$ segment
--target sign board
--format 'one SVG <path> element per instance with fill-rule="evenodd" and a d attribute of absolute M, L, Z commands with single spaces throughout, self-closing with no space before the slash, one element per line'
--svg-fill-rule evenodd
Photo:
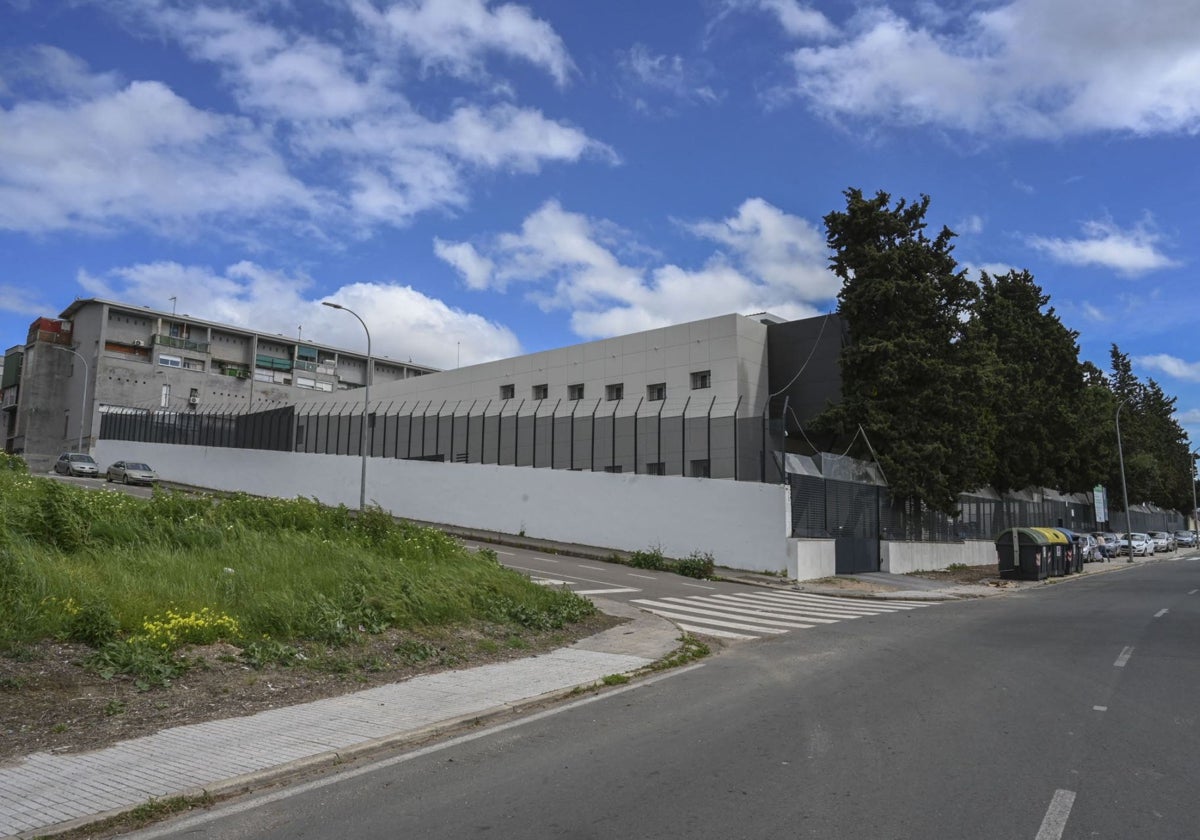
<path fill-rule="evenodd" d="M 1107 522 L 1109 518 L 1108 511 L 1106 488 L 1098 485 L 1093 489 L 1094 497 L 1095 516 L 1097 523 Z"/>

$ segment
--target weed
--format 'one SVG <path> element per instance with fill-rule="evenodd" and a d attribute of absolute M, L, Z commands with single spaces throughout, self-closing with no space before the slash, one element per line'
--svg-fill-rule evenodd
<path fill-rule="evenodd" d="M 688 634 L 680 636 L 680 646 L 669 656 L 656 662 L 649 667 L 653 670 L 665 670 L 681 666 L 698 659 L 708 656 L 711 652 L 708 646 Z"/>
<path fill-rule="evenodd" d="M 668 566 L 666 559 L 663 554 L 661 548 L 657 547 L 648 550 L 641 550 L 633 552 L 629 557 L 627 565 L 637 568 L 651 570 L 667 570 Z"/>
<path fill-rule="evenodd" d="M 710 579 L 714 573 L 715 563 L 711 553 L 695 551 L 686 558 L 680 560 L 675 563 L 674 569 L 678 574 L 698 579 Z"/>
<path fill-rule="evenodd" d="M 623 685 L 629 683 L 631 678 L 624 674 L 611 674 L 605 676 L 601 679 L 602 685 L 609 686 Z"/>
<path fill-rule="evenodd" d="M 57 723 L 52 726 L 50 731 L 57 734 L 60 734 L 68 731 L 69 727 L 66 723 Z"/>
<path fill-rule="evenodd" d="M 27 680 L 19 677 L 7 676 L 0 678 L 0 691 L 5 692 L 17 692 L 22 690 L 27 684 Z"/>
<path fill-rule="evenodd" d="M 109 700 L 104 707 L 104 714 L 110 717 L 122 714 L 126 711 L 126 705 L 122 701 L 116 700 Z"/>
<path fill-rule="evenodd" d="M 406 640 L 395 646 L 394 651 L 408 664 L 413 665 L 422 663 L 434 658 L 438 655 L 438 649 L 429 643 L 412 640 Z"/>
<path fill-rule="evenodd" d="M 290 666 L 301 657 L 300 651 L 293 646 L 281 643 L 268 637 L 247 643 L 241 652 L 242 659 L 253 668 L 259 670 L 270 665 L 279 665 Z"/>
<path fill-rule="evenodd" d="M 123 641 L 112 641 L 105 644 L 85 661 L 85 666 L 106 680 L 120 674 L 133 677 L 137 689 L 145 691 L 152 687 L 165 687 L 175 678 L 186 671 L 189 664 L 186 660 L 178 659 L 169 651 L 152 644 L 145 639 L 136 637 Z"/>
<path fill-rule="evenodd" d="M 68 624 L 68 638 L 97 648 L 115 639 L 121 628 L 109 605 L 99 601 L 90 601 L 77 608 L 71 609 Z"/>

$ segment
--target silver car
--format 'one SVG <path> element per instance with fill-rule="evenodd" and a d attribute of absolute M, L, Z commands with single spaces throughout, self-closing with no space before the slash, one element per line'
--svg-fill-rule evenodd
<path fill-rule="evenodd" d="M 157 474 L 145 463 L 130 461 L 117 461 L 108 467 L 106 474 L 106 481 L 118 481 L 126 485 L 133 484 L 153 485 L 158 479 Z"/>
<path fill-rule="evenodd" d="M 1175 550 L 1177 546 L 1175 538 L 1170 532 L 1158 531 L 1153 531 L 1148 534 L 1154 542 L 1156 552 L 1170 552 Z"/>
<path fill-rule="evenodd" d="M 56 473 L 75 476 L 99 477 L 99 468 L 94 459 L 89 454 L 68 452 L 61 454 L 55 463 L 53 468 Z"/>

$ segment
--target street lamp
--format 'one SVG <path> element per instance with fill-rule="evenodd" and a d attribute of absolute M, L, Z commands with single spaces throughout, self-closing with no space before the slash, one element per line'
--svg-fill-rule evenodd
<path fill-rule="evenodd" d="M 368 439 L 369 429 L 367 413 L 369 408 L 369 389 L 373 365 L 371 353 L 371 339 L 369 330 L 361 317 L 352 310 L 336 303 L 323 301 L 322 305 L 332 308 L 345 311 L 354 316 L 361 324 L 366 334 L 367 346 L 366 371 L 364 381 L 364 402 L 360 436 L 361 469 L 360 486 L 360 512 L 365 512 L 366 506 L 366 491 L 367 459 L 369 450 Z"/>
<path fill-rule="evenodd" d="M 84 417 L 86 412 L 87 400 L 87 391 L 89 375 L 89 366 L 84 356 L 73 349 L 59 345 L 50 345 L 51 347 L 71 353 L 79 358 L 83 363 L 85 370 L 85 377 L 83 383 L 83 392 L 81 402 L 81 408 L 79 420 L 79 434 L 78 451 L 82 453 L 87 451 L 83 448 L 84 428 Z"/>
<path fill-rule="evenodd" d="M 1133 563 L 1133 546 L 1131 524 L 1123 456 L 1119 419 L 1121 409 L 1126 405 L 1126 400 L 1122 400 L 1117 409 L 1115 418 L 1123 497 L 1127 530 L 1126 531 L 1128 554 L 1127 563 Z"/>
<path fill-rule="evenodd" d="M 1190 453 L 1192 470 L 1192 492 L 1193 498 L 1192 519 L 1194 539 L 1193 544 L 1193 548 L 1200 548 L 1200 524 L 1197 523 L 1197 508 L 1196 485 L 1197 478 L 1196 469 L 1196 457 L 1200 452 L 1194 451 Z"/>

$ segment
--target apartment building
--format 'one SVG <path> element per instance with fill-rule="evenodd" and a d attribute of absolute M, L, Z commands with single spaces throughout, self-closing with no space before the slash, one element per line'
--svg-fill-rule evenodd
<path fill-rule="evenodd" d="M 65 450 L 91 447 L 102 412 L 133 408 L 169 412 L 244 411 L 293 403 L 310 394 L 332 394 L 362 387 L 367 381 L 366 355 L 313 342 L 103 299 L 77 299 L 56 318 L 39 318 L 31 324 L 25 343 L 7 350 L 0 388 L 0 422 L 6 452 L 23 454 L 36 470 Z M 374 357 L 371 383 L 394 382 L 435 372 L 435 368 Z"/>

